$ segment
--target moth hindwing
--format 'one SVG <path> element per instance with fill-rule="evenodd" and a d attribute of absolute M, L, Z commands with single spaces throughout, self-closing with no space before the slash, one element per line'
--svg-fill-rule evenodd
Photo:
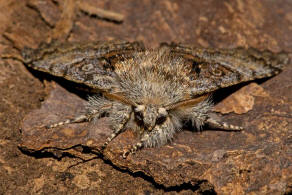
<path fill-rule="evenodd" d="M 23 53 L 26 64 L 34 69 L 48 73 L 77 83 L 81 83 L 99 92 L 88 99 L 88 104 L 86 108 L 86 114 L 51 125 L 47 128 L 51 128 L 77 122 L 92 121 L 101 117 L 108 116 L 113 132 L 105 141 L 103 149 L 118 135 L 126 129 L 130 129 L 139 135 L 139 142 L 124 151 L 123 156 L 125 157 L 143 147 L 152 147 L 164 145 L 173 138 L 174 134 L 182 128 L 185 121 L 190 121 L 194 128 L 200 130 L 204 124 L 212 127 L 227 130 L 242 130 L 242 127 L 229 124 L 215 120 L 210 114 L 212 106 L 210 94 L 218 89 L 228 87 L 243 82 L 272 76 L 280 72 L 288 61 L 287 53 L 273 53 L 269 51 L 261 52 L 255 49 L 244 49 L 240 48 L 232 49 L 207 49 L 177 44 L 163 44 L 158 48 L 151 50 L 145 50 L 143 43 L 139 42 L 113 41 L 101 41 L 96 43 L 76 44 L 69 43 L 61 45 L 56 44 L 43 46 L 36 50 L 26 49 Z"/>

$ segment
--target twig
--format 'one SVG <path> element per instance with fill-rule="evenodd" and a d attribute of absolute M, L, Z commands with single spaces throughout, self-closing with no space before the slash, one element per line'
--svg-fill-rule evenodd
<path fill-rule="evenodd" d="M 79 5 L 79 9 L 86 13 L 90 15 L 95 15 L 101 18 L 102 18 L 118 22 L 120 23 L 123 22 L 124 18 L 124 15 L 114 12 L 106 10 L 99 8 L 96 7 L 89 4 L 85 1 L 80 1 L 78 7 Z"/>

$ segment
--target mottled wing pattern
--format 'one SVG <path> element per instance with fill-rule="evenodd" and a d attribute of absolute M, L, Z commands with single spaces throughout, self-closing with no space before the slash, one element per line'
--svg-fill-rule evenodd
<path fill-rule="evenodd" d="M 131 58 L 134 52 L 143 51 L 144 47 L 143 43 L 139 42 L 111 41 L 102 41 L 83 44 L 74 43 L 56 44 L 44 45 L 35 50 L 31 49 L 26 49 L 22 52 L 26 64 L 34 69 L 41 71 L 46 72 L 55 76 L 62 77 L 73 82 L 85 84 L 91 88 L 96 89 L 110 93 L 119 87 L 118 79 L 114 71 L 114 65 L 117 60 L 122 60 L 126 58 Z"/>
<path fill-rule="evenodd" d="M 169 49 L 173 55 L 182 57 L 186 60 L 192 63 L 191 72 L 188 76 L 190 77 L 193 96 L 200 96 L 200 95 L 212 92 L 220 88 L 228 87 L 239 83 L 272 76 L 280 72 L 284 65 L 288 63 L 289 59 L 287 53 L 273 53 L 269 51 L 265 51 L 261 52 L 253 48 L 247 49 L 240 48 L 230 49 L 210 49 L 198 48 L 176 44 L 170 44 L 170 45 L 163 43 L 160 47 L 165 47 Z"/>

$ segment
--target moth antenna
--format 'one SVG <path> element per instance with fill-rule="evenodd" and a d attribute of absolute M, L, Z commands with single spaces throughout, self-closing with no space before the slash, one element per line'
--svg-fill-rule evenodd
<path fill-rule="evenodd" d="M 107 93 L 103 93 L 105 97 L 109 98 L 110 99 L 119 101 L 129 105 L 137 107 L 138 105 L 134 102 L 129 99 L 126 98 L 121 95 Z"/>
<path fill-rule="evenodd" d="M 170 105 L 169 105 L 165 107 L 167 111 L 168 110 L 174 109 L 180 107 L 191 106 L 199 103 L 203 101 L 208 98 L 209 100 L 209 96 L 208 95 L 204 95 L 196 98 L 183 101 Z M 208 99 L 207 101 L 209 101 Z"/>

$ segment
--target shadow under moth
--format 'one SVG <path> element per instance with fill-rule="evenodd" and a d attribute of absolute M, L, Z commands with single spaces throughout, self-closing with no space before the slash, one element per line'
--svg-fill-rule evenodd
<path fill-rule="evenodd" d="M 97 93 L 89 97 L 85 114 L 47 126 L 48 129 L 72 123 L 91 122 L 103 117 L 107 116 L 113 133 L 104 141 L 103 149 L 117 136 L 126 129 L 130 129 L 139 137 L 139 141 L 128 149 L 124 150 L 123 157 L 135 152 L 144 147 L 154 147 L 163 145 L 172 140 L 175 133 L 182 129 L 185 122 L 190 122 L 193 128 L 199 130 L 205 125 L 218 129 L 238 131 L 244 128 L 234 125 L 225 123 L 212 118 L 212 102 L 210 97 L 213 92 L 219 89 L 235 85 L 240 83 L 272 76 L 278 74 L 288 62 L 288 55 L 284 53 L 273 53 L 269 51 L 259 51 L 253 48 L 245 49 L 241 48 L 229 49 L 213 49 L 199 48 L 178 44 L 161 44 L 157 49 L 147 50 L 141 42 L 111 41 L 102 41 L 91 43 L 72 43 L 44 45 L 35 50 L 25 48 L 23 55 L 25 62 L 30 68 L 85 85 Z"/>

